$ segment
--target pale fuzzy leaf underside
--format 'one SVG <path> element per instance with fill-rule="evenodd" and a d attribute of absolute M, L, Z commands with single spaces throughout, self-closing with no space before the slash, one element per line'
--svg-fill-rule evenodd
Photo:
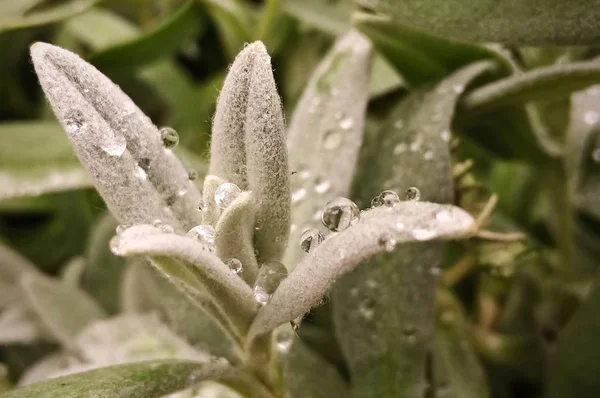
<path fill-rule="evenodd" d="M 290 168 L 295 172 L 292 176 L 292 224 L 294 228 L 290 235 L 292 244 L 288 247 L 284 261 L 288 267 L 293 268 L 302 254 L 299 243 L 303 230 L 320 227 L 320 212 L 328 200 L 341 196 L 348 196 L 363 135 L 366 107 L 369 95 L 369 72 L 371 64 L 372 49 L 370 44 L 359 32 L 351 31 L 338 40 L 327 56 L 316 69 L 296 108 L 288 129 L 288 140 L 287 144 L 290 155 Z"/>
<path fill-rule="evenodd" d="M 295 269 L 279 286 L 268 302 L 259 312 L 249 332 L 250 340 L 302 315 L 318 302 L 341 276 L 350 271 L 363 261 L 404 243 L 456 239 L 465 237 L 472 233 L 475 226 L 473 218 L 469 214 L 457 207 L 426 202 L 416 202 L 408 201 L 399 203 L 392 207 L 380 207 L 363 212 L 360 222 L 337 234 L 330 237 L 306 256 Z"/>

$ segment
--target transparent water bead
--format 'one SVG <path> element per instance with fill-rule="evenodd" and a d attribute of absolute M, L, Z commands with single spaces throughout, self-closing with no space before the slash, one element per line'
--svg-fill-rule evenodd
<path fill-rule="evenodd" d="M 203 211 L 207 208 L 206 207 L 204 200 L 201 199 L 196 202 L 196 206 L 195 207 L 197 211 Z"/>
<path fill-rule="evenodd" d="M 196 180 L 198 177 L 199 176 L 197 171 L 194 169 L 189 169 L 188 172 L 188 179 L 192 181 Z"/>
<path fill-rule="evenodd" d="M 115 255 L 117 255 L 117 256 L 122 254 L 120 248 L 120 240 L 119 236 L 114 236 L 109 242 L 109 247 L 111 252 Z"/>
<path fill-rule="evenodd" d="M 349 199 L 343 197 L 339 197 L 330 201 L 326 204 L 321 216 L 322 224 L 331 231 L 338 232 L 346 229 L 350 226 L 359 221 L 360 217 L 360 211 L 357 205 Z"/>
<path fill-rule="evenodd" d="M 600 119 L 600 115 L 598 112 L 594 111 L 588 111 L 584 113 L 584 122 L 588 125 L 593 125 L 597 123 Z"/>
<path fill-rule="evenodd" d="M 118 224 L 115 230 L 117 234 L 118 235 L 122 234 L 126 229 L 130 227 L 130 225 L 126 224 L 120 224 L 119 226 Z"/>
<path fill-rule="evenodd" d="M 185 237 L 193 238 L 204 244 L 210 245 L 214 245 L 215 241 L 215 230 L 212 226 L 208 225 L 198 225 L 189 230 Z"/>
<path fill-rule="evenodd" d="M 385 251 L 389 252 L 393 252 L 396 247 L 398 243 L 395 239 L 388 235 L 385 235 L 379 238 L 379 245 L 383 247 Z"/>
<path fill-rule="evenodd" d="M 600 149 L 597 148 L 592 151 L 592 158 L 594 162 L 599 163 L 600 163 Z"/>
<path fill-rule="evenodd" d="M 284 325 L 278 329 L 275 334 L 274 339 L 277 349 L 281 353 L 285 354 L 289 351 L 293 343 L 294 335 L 294 330 L 288 325 Z"/>
<path fill-rule="evenodd" d="M 157 228 L 161 228 L 163 225 L 163 221 L 159 219 L 157 219 L 152 222 L 152 225 Z"/>
<path fill-rule="evenodd" d="M 226 209 L 239 195 L 242 191 L 238 186 L 232 183 L 222 183 L 215 191 L 214 198 L 216 203 L 218 207 L 222 209 Z"/>
<path fill-rule="evenodd" d="M 354 124 L 354 120 L 350 117 L 346 117 L 340 121 L 340 128 L 344 130 L 349 130 L 353 128 Z"/>
<path fill-rule="evenodd" d="M 169 127 L 162 127 L 159 131 L 163 145 L 167 149 L 174 149 L 178 145 L 179 141 L 179 137 L 177 132 L 173 128 Z"/>
<path fill-rule="evenodd" d="M 292 203 L 296 203 L 302 200 L 306 195 L 306 189 L 302 188 L 299 189 L 291 193 L 291 201 Z"/>
<path fill-rule="evenodd" d="M 331 187 L 331 182 L 328 180 L 322 180 L 318 179 L 314 188 L 315 193 L 323 194 L 327 192 L 328 192 Z"/>
<path fill-rule="evenodd" d="M 343 135 L 339 130 L 331 129 L 324 133 L 323 140 L 323 145 L 324 149 L 328 150 L 332 150 L 338 148 L 341 144 L 343 139 Z"/>
<path fill-rule="evenodd" d="M 287 269 L 283 264 L 277 261 L 268 261 L 260 267 L 257 279 L 254 285 L 253 292 L 256 301 L 261 305 L 265 305 L 269 299 L 281 282 L 287 275 Z"/>
<path fill-rule="evenodd" d="M 420 190 L 418 188 L 414 187 L 411 187 L 407 189 L 406 194 L 406 200 L 411 201 L 419 201 L 421 196 Z"/>
<path fill-rule="evenodd" d="M 238 274 L 241 272 L 242 272 L 243 267 L 241 261 L 235 258 L 233 258 L 228 261 L 228 265 L 230 269 L 233 273 Z"/>
<path fill-rule="evenodd" d="M 301 236 L 300 243 L 302 250 L 308 253 L 315 249 L 317 246 L 323 242 L 325 238 L 322 232 L 316 229 L 312 228 L 304 231 Z"/>
<path fill-rule="evenodd" d="M 107 154 L 112 157 L 118 157 L 122 156 L 126 149 L 127 143 L 125 137 L 121 135 L 115 135 L 111 133 L 105 136 L 102 140 L 99 145 L 102 150 Z"/>
<path fill-rule="evenodd" d="M 396 192 L 389 190 L 385 190 L 371 200 L 371 207 L 378 207 L 383 206 L 392 207 L 400 202 L 400 198 Z"/>
<path fill-rule="evenodd" d="M 174 227 L 168 224 L 163 224 L 160 228 L 163 233 L 169 234 L 174 233 Z"/>
<path fill-rule="evenodd" d="M 138 165 L 136 168 L 135 173 L 134 171 L 135 176 L 141 180 L 146 180 L 147 178 L 147 174 L 145 170 L 140 166 Z"/>

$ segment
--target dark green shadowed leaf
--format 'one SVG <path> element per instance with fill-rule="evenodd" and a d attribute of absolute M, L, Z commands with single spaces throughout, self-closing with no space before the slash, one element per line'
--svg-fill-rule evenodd
<path fill-rule="evenodd" d="M 193 1 L 189 1 L 178 10 L 168 19 L 151 31 L 137 38 L 102 50 L 93 54 L 89 61 L 102 70 L 113 68 L 118 68 L 120 72 L 125 68 L 139 67 L 161 58 L 167 57 L 177 52 L 186 41 L 194 38 L 202 26 L 202 13 L 199 6 Z"/>
<path fill-rule="evenodd" d="M 11 391 L 3 395 L 3 398 L 96 398 L 100 397 L 121 398 L 147 398 L 158 397 L 181 390 L 204 380 L 216 379 L 233 374 L 232 369 L 227 366 L 212 364 L 203 364 L 186 361 L 152 361 L 113 366 L 57 378 Z"/>
<path fill-rule="evenodd" d="M 498 62 L 499 72 L 505 74 L 512 69 L 510 65 L 498 52 L 482 45 L 457 41 L 431 35 L 400 24 L 388 18 L 361 13 L 356 13 L 353 17 L 354 26 L 362 32 L 373 41 L 375 48 L 385 56 L 388 60 L 404 78 L 410 84 L 418 85 L 426 82 L 438 80 L 456 69 L 475 61 L 485 59 L 491 59 Z"/>
<path fill-rule="evenodd" d="M 285 356 L 284 373 L 284 377 L 288 392 L 291 398 L 345 398 L 349 397 L 349 391 L 347 385 L 335 367 L 310 348 L 305 345 L 301 340 L 295 339 L 289 353 Z"/>
<path fill-rule="evenodd" d="M 443 246 L 438 242 L 399 245 L 393 251 L 366 262 L 339 281 L 332 295 L 336 331 L 350 368 L 355 397 L 366 398 L 387 396 L 416 397 L 423 395 L 426 386 L 425 375 L 426 357 L 433 343 L 436 277 Z M 383 124 L 378 133 L 368 137 L 363 147 L 354 189 L 356 197 L 365 208 L 374 196 L 387 188 L 403 196 L 410 186 L 420 189 L 422 199 L 445 203 L 453 202 L 453 188 L 448 144 L 454 109 L 461 92 L 473 80 L 494 66 L 485 61 L 465 67 L 451 75 L 435 87 L 418 90 L 406 97 Z"/>
<path fill-rule="evenodd" d="M 9 13 L 0 12 L 0 32 L 8 31 L 18 29 L 22 29 L 59 22 L 82 12 L 96 4 L 100 0 L 73 0 L 69 1 L 56 3 L 54 6 L 35 11 L 29 12 L 23 15 L 17 15 Z"/>
<path fill-rule="evenodd" d="M 292 221 L 293 229 L 290 235 L 291 243 L 287 249 L 284 261 L 289 267 L 293 268 L 303 253 L 300 247 L 300 237 L 307 228 L 318 228 L 321 224 L 320 217 L 315 217 L 329 200 L 335 197 L 348 195 L 355 170 L 356 161 L 362 142 L 365 115 L 368 98 L 368 80 L 372 53 L 370 43 L 358 32 L 350 32 L 342 37 L 335 45 L 314 73 L 297 106 L 287 131 L 287 143 L 289 150 L 290 168 L 294 174 L 290 178 L 292 185 Z"/>
<path fill-rule="evenodd" d="M 63 132 L 62 128 L 57 122 L 15 122 L 0 124 L 0 135 L 3 143 L 0 147 L 0 199 L 7 199 L 15 197 L 37 196 L 47 193 L 90 187 L 92 182 L 87 173 L 80 164 Z"/>
<path fill-rule="evenodd" d="M 382 14 L 388 15 L 416 27 L 433 32 L 437 35 L 455 37 L 470 41 L 499 42 L 514 44 L 596 44 L 600 38 L 596 23 L 600 16 L 600 8 L 595 0 L 476 0 L 468 2 L 461 0 L 383 0 L 379 1 L 363 0 L 354 0 L 358 4 Z"/>

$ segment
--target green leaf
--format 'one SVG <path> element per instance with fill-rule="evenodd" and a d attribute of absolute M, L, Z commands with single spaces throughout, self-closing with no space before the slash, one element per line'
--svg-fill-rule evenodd
<path fill-rule="evenodd" d="M 295 340 L 289 353 L 285 356 L 284 375 L 286 386 L 291 398 L 345 398 L 349 397 L 348 387 L 336 368 L 331 364 L 326 361 L 317 353 L 308 347 L 300 340 Z"/>
<path fill-rule="evenodd" d="M 84 292 L 73 286 L 66 285 L 41 275 L 32 273 L 28 273 L 21 278 L 21 287 L 30 306 L 46 327 L 63 346 L 69 349 L 75 349 L 73 338 L 86 326 L 92 322 L 105 316 L 104 312 L 93 299 Z"/>
<path fill-rule="evenodd" d="M 159 397 L 186 388 L 203 380 L 217 379 L 232 373 L 231 367 L 215 364 L 204 364 L 187 361 L 166 360 L 168 361 L 151 361 L 113 366 L 65 376 L 38 383 L 3 394 L 3 398 L 82 398 L 103 397 L 126 398 L 146 398 Z"/>
<path fill-rule="evenodd" d="M 318 0 L 285 0 L 283 6 L 283 11 L 310 26 L 314 27 L 329 34 L 340 35 L 350 30 L 351 26 L 349 21 L 352 8 L 351 3 L 346 1 L 330 2 Z"/>
<path fill-rule="evenodd" d="M 24 15 L 18 16 L 2 13 L 0 13 L 0 32 L 8 31 L 18 29 L 22 29 L 55 23 L 81 13 L 96 4 L 99 0 L 72 0 L 70 1 L 56 3 L 55 5 L 38 10 L 33 10 Z"/>
<path fill-rule="evenodd" d="M 303 253 L 299 244 L 301 235 L 307 228 L 317 228 L 321 225 L 320 217 L 315 218 L 313 214 L 325 205 L 327 201 L 335 197 L 348 195 L 354 174 L 356 162 L 362 141 L 366 108 L 369 95 L 368 82 L 372 51 L 369 42 L 358 32 L 351 32 L 341 37 L 314 72 L 297 106 L 288 128 L 287 139 L 290 167 L 295 173 L 291 176 L 292 186 L 292 223 L 294 227 L 289 240 L 295 243 L 288 246 L 284 261 L 292 269 Z"/>
<path fill-rule="evenodd" d="M 420 396 L 424 393 L 426 357 L 434 336 L 434 317 L 436 276 L 443 249 L 441 242 L 429 242 L 400 245 L 393 252 L 384 253 L 365 263 L 339 281 L 332 295 L 336 332 L 349 366 L 355 395 L 365 398 L 387 396 Z M 369 135 L 363 146 L 354 188 L 355 196 L 365 207 L 380 192 L 386 189 L 402 194 L 410 187 L 418 187 L 423 199 L 444 203 L 453 202 L 453 188 L 448 144 L 454 110 L 461 91 L 457 87 L 464 88 L 473 80 L 493 67 L 487 60 L 463 68 L 443 80 L 435 87 L 425 87 L 410 94 L 394 109 L 376 134 Z"/>
<path fill-rule="evenodd" d="M 474 219 L 467 213 L 458 207 L 427 202 L 405 201 L 397 203 L 394 207 L 378 207 L 363 212 L 359 222 L 343 231 L 329 237 L 305 256 L 291 273 L 282 281 L 265 306 L 260 309 L 250 328 L 249 341 L 271 330 L 284 323 L 289 322 L 304 314 L 317 304 L 339 278 L 352 270 L 362 262 L 381 253 L 392 250 L 397 246 L 415 247 L 409 243 L 437 240 L 447 240 L 464 238 L 474 232 Z"/>
<path fill-rule="evenodd" d="M 90 187 L 92 182 L 85 170 L 81 166 L 59 124 L 54 122 L 15 122 L 0 124 L 0 134 L 3 140 L 3 144 L 0 148 L 0 199 L 29 196 L 36 196 L 49 193 Z"/>
<path fill-rule="evenodd" d="M 499 72 L 505 74 L 513 68 L 503 56 L 493 49 L 481 45 L 457 41 L 428 34 L 400 24 L 388 18 L 361 13 L 356 13 L 353 17 L 354 26 L 371 39 L 376 49 L 381 52 L 409 84 L 417 85 L 440 79 L 459 68 L 478 60 L 490 59 L 498 62 Z"/>
<path fill-rule="evenodd" d="M 34 66 L 47 97 L 81 161 L 91 174 L 96 186 L 113 214 L 119 221 L 129 223 L 150 223 L 157 218 L 179 230 L 186 230 L 200 223 L 201 217 L 195 209 L 201 194 L 188 178 L 188 173 L 171 151 L 165 150 L 159 131 L 135 104 L 113 83 L 96 69 L 73 53 L 48 44 L 36 43 L 31 50 Z"/>
<path fill-rule="evenodd" d="M 195 37 L 201 28 L 202 14 L 197 4 L 193 1 L 189 1 L 179 9 L 171 16 L 154 29 L 139 37 L 102 50 L 93 54 L 88 61 L 101 69 L 119 69 L 139 67 L 152 62 L 160 58 L 165 58 L 174 54 L 180 49 L 182 44 Z"/>
<path fill-rule="evenodd" d="M 358 4 L 377 12 L 392 16 L 419 29 L 430 31 L 437 35 L 460 38 L 464 40 L 484 42 L 498 42 L 521 45 L 526 44 L 546 44 L 555 45 L 578 44 L 595 44 L 600 38 L 600 34 L 594 25 L 600 16 L 600 12 L 594 0 L 574 0 L 567 2 L 560 0 L 479 0 L 466 3 L 462 0 L 406 0 L 400 1 L 390 0 L 374 2 L 370 0 L 355 0 Z"/>

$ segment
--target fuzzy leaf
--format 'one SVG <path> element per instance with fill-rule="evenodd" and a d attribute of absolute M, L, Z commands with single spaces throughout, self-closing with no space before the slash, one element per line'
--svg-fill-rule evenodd
<path fill-rule="evenodd" d="M 46 7 L 40 10 L 33 12 L 29 12 L 21 16 L 16 16 L 9 13 L 0 12 L 0 32 L 8 31 L 12 30 L 29 28 L 58 22 L 83 12 L 98 2 L 98 0 L 72 0 L 70 1 L 57 3 L 51 7 Z"/>
<path fill-rule="evenodd" d="M 337 279 L 351 271 L 363 261 L 385 251 L 393 241 L 398 245 L 423 241 L 456 239 L 468 236 L 474 227 L 474 220 L 469 214 L 457 207 L 426 202 L 416 202 L 408 201 L 399 203 L 393 207 L 380 207 L 363 212 L 360 222 L 337 234 L 331 236 L 309 253 L 289 276 L 283 280 L 268 302 L 259 312 L 250 329 L 249 340 L 273 329 L 281 324 L 291 321 L 310 310 L 331 288 Z"/>
<path fill-rule="evenodd" d="M 78 288 L 81 282 L 82 276 L 86 266 L 85 259 L 84 257 L 74 257 L 67 262 L 63 267 L 60 272 L 60 276 L 61 282 L 74 288 Z"/>
<path fill-rule="evenodd" d="M 363 13 L 358 13 L 353 16 L 354 26 L 372 40 L 374 45 L 409 83 L 416 85 L 441 79 L 449 73 L 477 60 L 490 59 L 498 61 L 500 69 L 505 73 L 511 70 L 511 66 L 506 59 L 493 49 L 480 45 L 452 40 L 445 37 L 434 36 L 429 34 L 398 23 L 389 18 Z"/>
<path fill-rule="evenodd" d="M 83 292 L 75 287 L 66 285 L 38 274 L 28 273 L 21 278 L 21 285 L 28 303 L 45 326 L 62 345 L 69 349 L 75 349 L 73 339 L 76 334 L 93 321 L 100 319 L 105 316 L 104 312 L 93 299 Z"/>
<path fill-rule="evenodd" d="M 59 124 L 52 122 L 12 122 L 0 124 L 0 135 L 3 140 L 3 144 L 0 148 L 0 199 L 7 199 L 15 197 L 36 196 L 47 193 L 90 187 L 92 182 L 88 175 L 78 161 L 65 137 Z"/>
<path fill-rule="evenodd" d="M 535 69 L 529 72 L 508 77 L 478 88 L 464 97 L 460 104 L 469 114 L 485 112 L 490 109 L 515 104 L 523 104 L 531 101 L 540 100 L 545 98 L 565 96 L 574 91 L 580 90 L 594 83 L 600 83 L 600 64 L 596 61 L 587 61 L 583 62 L 576 62 L 564 65 L 556 65 Z"/>
<path fill-rule="evenodd" d="M 9 344 L 28 344 L 48 337 L 40 320 L 26 304 L 17 304 L 3 309 L 0 313 L 0 344 L 8 345 Z"/>
<path fill-rule="evenodd" d="M 217 255 L 225 263 L 232 259 L 236 259 L 241 261 L 243 267 L 240 276 L 249 284 L 252 286 L 258 274 L 258 266 L 254 252 L 253 241 L 255 213 L 257 205 L 251 192 L 242 192 L 223 212 L 216 226 L 215 246 Z"/>
<path fill-rule="evenodd" d="M 288 129 L 288 147 L 290 154 L 290 168 L 296 173 L 292 176 L 293 196 L 293 210 L 292 223 L 295 227 L 290 236 L 291 244 L 288 248 L 284 261 L 292 269 L 303 253 L 299 244 L 301 235 L 304 230 L 320 226 L 320 217 L 313 217 L 323 208 L 327 201 L 335 197 L 348 196 L 363 135 L 366 107 L 369 95 L 369 73 L 372 52 L 369 42 L 357 32 L 351 32 L 340 38 L 313 74 L 309 83 L 297 105 Z"/>
<path fill-rule="evenodd" d="M 262 42 L 254 42 L 240 52 L 230 69 L 219 97 L 213 127 L 211 150 L 210 174 L 220 177 L 239 186 L 243 190 L 252 191 L 259 205 L 256 216 L 255 247 L 258 251 L 258 262 L 278 259 L 285 249 L 289 232 L 290 214 L 289 176 L 281 102 L 276 88 L 269 56 Z"/>
<path fill-rule="evenodd" d="M 146 398 L 159 397 L 188 387 L 203 380 L 216 379 L 232 373 L 232 367 L 216 364 L 205 364 L 186 361 L 166 360 L 164 361 L 150 361 L 113 366 L 57 378 L 38 383 L 11 391 L 2 396 L 6 398 L 82 398 L 103 397 L 126 398 Z"/>
<path fill-rule="evenodd" d="M 349 365 L 354 393 L 357 397 L 404 396 L 421 396 L 425 387 L 425 374 L 426 356 L 433 343 L 436 273 L 444 246 L 439 242 L 400 245 L 394 252 L 383 254 L 363 264 L 339 282 L 332 294 L 335 328 L 344 354 Z M 370 135 L 363 146 L 354 196 L 365 206 L 382 190 L 392 190 L 402 195 L 410 186 L 420 189 L 422 199 L 444 203 L 453 202 L 453 189 L 448 141 L 454 110 L 461 92 L 471 81 L 493 67 L 487 60 L 462 68 L 433 87 L 425 87 L 410 94 L 390 114 L 376 134 Z"/>
<path fill-rule="evenodd" d="M 16 285 L 24 274 L 29 273 L 39 273 L 35 266 L 27 259 L 6 245 L 0 242 L 0 282 L 5 283 L 8 285 Z"/>
<path fill-rule="evenodd" d="M 193 210 L 201 195 L 189 179 L 187 172 L 172 152 L 164 148 L 158 130 L 133 102 L 115 85 L 92 66 L 70 52 L 48 44 L 37 43 L 31 47 L 32 59 L 41 84 L 57 117 L 62 124 L 80 160 L 88 170 L 111 211 L 119 221 L 129 223 L 151 222 L 158 218 L 180 230 L 199 224 L 200 216 Z"/>
<path fill-rule="evenodd" d="M 208 174 L 204 180 L 203 193 L 203 198 L 204 210 L 202 211 L 203 215 L 203 224 L 215 226 L 219 218 L 222 211 L 217 205 L 215 199 L 215 192 L 219 186 L 227 182 L 227 181 L 214 175 Z"/>
<path fill-rule="evenodd" d="M 560 0 L 479 0 L 466 3 L 461 0 L 405 0 L 401 1 L 389 0 L 384 1 L 356 0 L 358 4 L 377 12 L 392 16 L 397 19 L 417 28 L 430 31 L 439 36 L 449 36 L 471 41 L 490 42 L 500 42 L 512 44 L 547 44 L 551 45 L 588 44 L 596 43 L 600 38 L 600 34 L 594 25 L 600 16 L 600 11 L 595 0 L 575 0 L 567 2 Z"/>
<path fill-rule="evenodd" d="M 182 44 L 195 37 L 200 29 L 201 13 L 197 3 L 193 1 L 189 1 L 153 30 L 140 37 L 103 50 L 92 55 L 90 62 L 101 69 L 117 68 L 120 72 L 125 68 L 132 68 L 141 66 L 172 55 L 180 49 Z"/>
<path fill-rule="evenodd" d="M 319 354 L 308 347 L 300 340 L 296 340 L 292 345 L 290 352 L 286 356 L 286 362 L 284 366 L 284 377 L 290 398 L 345 398 L 349 397 L 348 387 L 336 368 L 321 357 Z"/>
<path fill-rule="evenodd" d="M 239 331 L 246 329 L 256 310 L 257 303 L 254 299 L 251 288 L 236 274 L 206 247 L 193 239 L 172 234 L 163 234 L 159 229 L 146 225 L 140 225 L 128 229 L 117 237 L 118 252 L 125 257 L 132 256 L 146 255 L 152 258 L 156 266 L 168 275 L 179 280 L 191 288 L 202 292 L 207 291 L 214 302 L 230 315 Z M 177 260 L 176 264 L 169 263 L 169 258 Z"/>

